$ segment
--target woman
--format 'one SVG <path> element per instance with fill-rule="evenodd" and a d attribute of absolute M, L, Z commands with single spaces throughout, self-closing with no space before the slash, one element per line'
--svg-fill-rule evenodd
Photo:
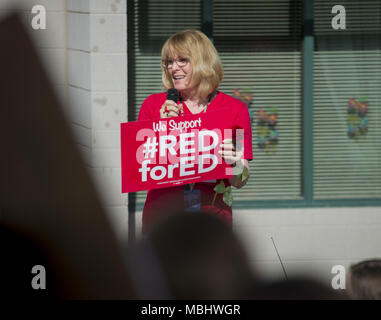
<path fill-rule="evenodd" d="M 239 153 L 235 148 L 231 139 L 223 140 L 221 156 L 228 163 L 238 168 L 232 178 L 224 181 L 226 186 L 231 185 L 240 189 L 248 180 L 242 181 L 241 174 L 243 166 L 249 169 L 248 160 L 252 160 L 252 140 L 250 120 L 246 105 L 242 102 L 217 90 L 223 76 L 223 67 L 213 43 L 201 32 L 196 30 L 185 30 L 175 34 L 168 39 L 163 46 L 161 54 L 162 62 L 162 81 L 166 89 L 175 88 L 180 94 L 180 104 L 170 100 L 166 100 L 166 92 L 150 95 L 143 103 L 137 120 L 155 120 L 189 114 L 194 114 L 205 112 L 217 111 L 224 108 L 230 110 L 225 114 L 221 114 L 222 117 L 229 117 L 233 119 L 233 126 L 243 128 L 245 133 L 244 140 L 244 154 Z M 161 217 L 167 209 L 184 209 L 184 186 L 149 190 L 143 212 L 143 234 L 147 231 L 156 219 Z M 218 194 L 213 206 L 214 189 L 218 181 L 206 181 L 193 185 L 194 194 L 199 196 L 200 210 L 209 211 L 224 218 L 228 224 L 232 225 L 232 208 L 223 202 L 222 194 Z"/>

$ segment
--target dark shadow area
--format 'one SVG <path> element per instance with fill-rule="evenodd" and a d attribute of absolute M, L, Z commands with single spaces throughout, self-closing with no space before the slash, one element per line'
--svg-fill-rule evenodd
<path fill-rule="evenodd" d="M 316 280 L 303 276 L 298 276 L 289 279 L 265 282 L 254 287 L 249 294 L 249 299 L 266 300 L 346 300 L 348 299 L 344 291 L 336 291 Z"/>
<path fill-rule="evenodd" d="M 47 291 L 54 287 L 52 296 L 74 299 L 91 299 L 132 298 L 133 296 L 126 270 L 124 254 L 117 241 L 74 141 L 58 100 L 54 93 L 34 47 L 17 15 L 12 15 L 0 22 L 0 40 L 3 45 L 0 51 L 1 70 L 0 91 L 0 137 L 1 141 L 0 174 L 0 220 L 3 226 L 2 237 L 10 241 L 2 241 L 2 261 L 7 261 L 6 267 L 11 273 L 14 280 L 1 283 L 2 292 L 25 292 L 30 295 L 29 285 L 33 276 L 30 270 L 30 263 L 37 263 L 37 256 L 43 256 L 41 264 L 50 261 L 46 267 L 46 274 L 54 274 L 54 283 L 48 280 Z M 30 238 L 33 242 L 33 249 L 29 250 L 23 245 L 28 243 Z M 29 277 L 24 273 L 29 271 Z"/>

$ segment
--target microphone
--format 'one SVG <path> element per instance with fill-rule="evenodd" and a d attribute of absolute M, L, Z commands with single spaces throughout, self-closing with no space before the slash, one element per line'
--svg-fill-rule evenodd
<path fill-rule="evenodd" d="M 173 88 L 172 88 L 168 90 L 167 93 L 166 99 L 169 100 L 171 100 L 177 103 L 179 99 L 179 93 L 177 89 Z"/>
<path fill-rule="evenodd" d="M 168 90 L 167 93 L 166 99 L 174 101 L 176 103 L 178 102 L 179 98 L 179 93 L 177 89 L 173 88 L 172 88 Z M 184 186 L 184 195 L 185 199 L 187 197 L 186 195 L 190 190 L 190 185 L 186 184 Z M 183 110 L 181 110 L 182 115 L 184 115 Z"/>
<path fill-rule="evenodd" d="M 179 93 L 177 89 L 173 88 L 172 88 L 168 90 L 167 93 L 166 99 L 169 100 L 171 100 L 175 102 L 176 103 L 178 102 L 179 98 Z M 184 115 L 183 110 L 181 110 L 181 114 Z"/>

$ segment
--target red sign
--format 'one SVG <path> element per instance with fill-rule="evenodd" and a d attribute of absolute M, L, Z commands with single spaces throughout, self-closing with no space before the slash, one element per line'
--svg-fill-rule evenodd
<path fill-rule="evenodd" d="M 232 168 L 220 156 L 218 152 L 223 140 L 232 137 L 232 119 L 225 117 L 220 117 L 221 114 L 229 114 L 220 111 L 181 116 L 151 121 L 130 122 L 121 124 L 121 145 L 122 193 L 174 186 L 198 182 L 206 180 L 229 178 L 232 174 Z"/>

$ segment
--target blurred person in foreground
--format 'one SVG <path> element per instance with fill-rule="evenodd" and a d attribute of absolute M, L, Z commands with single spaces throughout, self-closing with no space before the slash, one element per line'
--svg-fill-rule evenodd
<path fill-rule="evenodd" d="M 235 144 L 232 139 L 225 139 L 221 147 L 222 151 L 220 155 L 226 162 L 234 167 L 232 178 L 223 180 L 226 188 L 231 185 L 239 189 L 246 184 L 248 179 L 242 181 L 242 173 L 245 166 L 249 170 L 248 161 L 253 159 L 252 148 L 252 136 L 250 120 L 248 109 L 245 103 L 222 92 L 217 89 L 223 77 L 223 67 L 216 49 L 206 35 L 196 30 L 185 30 L 172 35 L 164 44 L 161 52 L 162 82 L 166 89 L 176 89 L 180 95 L 177 103 L 171 100 L 167 100 L 166 92 L 151 94 L 143 103 L 139 112 L 138 121 L 147 120 L 153 120 L 207 112 L 219 111 L 218 116 L 232 118 L 232 128 L 239 128 L 244 130 L 243 153 Z M 222 194 L 218 194 L 213 206 L 214 188 L 220 181 L 213 181 L 205 181 L 191 185 L 149 190 L 143 211 L 143 234 L 147 233 L 152 224 L 165 214 L 167 207 L 175 208 L 179 211 L 186 210 L 185 191 L 190 189 L 198 198 L 198 211 L 210 211 L 214 214 L 223 217 L 229 225 L 232 225 L 232 207 L 227 205 L 223 200 Z"/>
<path fill-rule="evenodd" d="M 347 289 L 349 297 L 354 300 L 381 300 L 381 259 L 372 259 L 370 260 L 366 260 L 352 265 L 351 264 L 347 282 L 348 284 Z"/>
<path fill-rule="evenodd" d="M 228 224 L 222 219 L 211 214 L 202 212 L 188 213 L 175 213 L 163 219 L 157 223 L 139 245 L 130 265 L 141 299 L 244 299 L 249 289 L 255 282 L 256 277 L 248 262 L 247 254 L 241 242 L 235 235 Z"/>

